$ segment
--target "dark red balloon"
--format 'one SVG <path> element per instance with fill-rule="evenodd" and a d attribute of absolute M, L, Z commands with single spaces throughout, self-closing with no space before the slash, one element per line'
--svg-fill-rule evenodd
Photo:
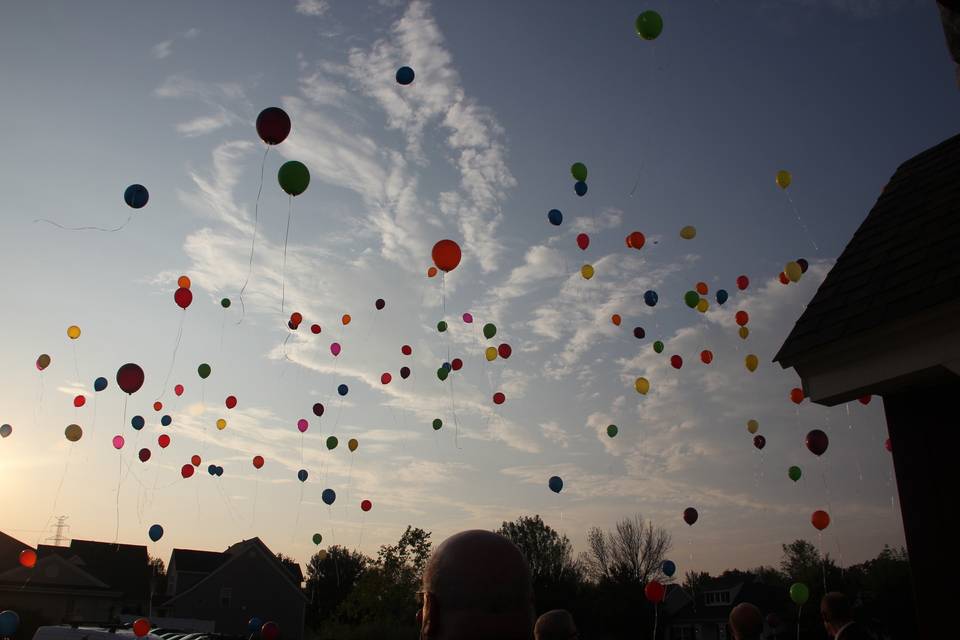
<path fill-rule="evenodd" d="M 459 358 L 454 358 L 451 362 L 451 368 L 455 371 L 459 371 L 463 366 L 463 361 Z"/>
<path fill-rule="evenodd" d="M 181 474 L 183 478 L 187 478 L 191 477 L 194 473 L 194 466 L 190 464 L 186 464 L 181 467 Z"/>
<path fill-rule="evenodd" d="M 781 271 L 778 277 L 778 278 L 781 284 L 785 285 L 789 285 L 790 284 L 790 280 L 786 273 Z"/>
<path fill-rule="evenodd" d="M 739 290 L 744 290 L 748 288 L 749 284 L 749 278 L 745 275 L 740 275 L 736 280 L 736 285 Z"/>
<path fill-rule="evenodd" d="M 691 527 L 698 519 L 698 512 L 694 507 L 689 507 L 684 510 L 683 514 L 683 518 L 686 523 Z"/>
<path fill-rule="evenodd" d="M 225 400 L 225 405 L 228 409 L 232 409 L 236 407 L 237 403 L 237 397 L 230 395 Z"/>
<path fill-rule="evenodd" d="M 408 345 L 404 345 L 401 347 L 401 351 L 403 355 L 408 356 L 412 354 L 412 348 Z"/>
<path fill-rule="evenodd" d="M 386 372 L 382 374 L 380 379 L 382 384 L 387 385 L 385 384 L 389 384 L 392 380 L 392 377 L 390 373 Z"/>
<path fill-rule="evenodd" d="M 385 306 L 385 301 L 381 298 L 380 298 L 375 301 L 375 308 L 378 310 L 382 310 Z"/>
<path fill-rule="evenodd" d="M 634 231 L 626 237 L 626 245 L 627 247 L 639 250 L 644 246 L 645 242 L 645 238 L 644 234 L 638 231 Z"/>
<path fill-rule="evenodd" d="M 501 392 L 496 392 L 493 396 L 493 402 L 498 405 L 505 403 L 505 395 Z"/>
<path fill-rule="evenodd" d="M 644 591 L 645 596 L 650 602 L 657 603 L 662 602 L 664 599 L 666 590 L 664 585 L 656 580 L 652 580 L 646 584 Z"/>
<path fill-rule="evenodd" d="M 277 107 L 270 107 L 263 110 L 258 116 L 256 122 L 256 130 L 260 138 L 269 145 L 275 145 L 284 141 L 289 134 L 291 129 L 291 122 L 289 117 L 284 110 Z"/>
<path fill-rule="evenodd" d="M 186 288 L 181 287 L 176 290 L 174 297 L 176 304 L 184 310 L 188 308 L 192 302 L 193 298 L 191 290 Z"/>
<path fill-rule="evenodd" d="M 682 357 L 678 355 L 672 355 L 670 361 L 672 366 L 676 369 L 681 369 L 683 362 Z"/>
<path fill-rule="evenodd" d="M 504 359 L 508 359 L 512 353 L 512 349 L 510 345 L 506 343 L 501 343 L 498 347 L 497 351 L 499 356 Z"/>
<path fill-rule="evenodd" d="M 314 414 L 319 417 L 323 415 L 324 411 L 324 405 L 318 402 L 314 404 L 312 409 Z"/>
<path fill-rule="evenodd" d="M 765 437 L 762 435 L 756 435 L 753 440 L 753 444 L 758 450 L 762 450 L 765 447 L 766 441 Z"/>
<path fill-rule="evenodd" d="M 274 622 L 265 622 L 261 628 L 260 633 L 263 640 L 276 640 L 279 638 L 280 632 L 279 626 Z"/>
<path fill-rule="evenodd" d="M 161 434 L 158 438 L 158 445 L 162 448 L 166 448 L 170 443 L 170 436 L 166 434 Z"/>
<path fill-rule="evenodd" d="M 400 369 L 400 374 L 402 379 L 406 379 L 410 376 L 411 372 L 410 368 L 406 366 L 405 366 Z"/>
<path fill-rule="evenodd" d="M 437 242 L 434 246 L 432 252 L 432 258 L 436 266 L 444 272 L 448 272 L 453 270 L 459 265 L 462 256 L 460 246 L 452 240 L 445 239 Z"/>
<path fill-rule="evenodd" d="M 258 455 L 253 458 L 252 462 L 254 467 L 258 469 L 262 468 L 264 464 L 264 457 Z"/>
<path fill-rule="evenodd" d="M 807 435 L 805 441 L 807 448 L 813 453 L 818 456 L 822 455 L 827 450 L 829 442 L 827 434 L 821 430 L 817 429 L 813 429 Z"/>
<path fill-rule="evenodd" d="M 311 332 L 316 335 L 321 333 L 321 326 L 318 324 L 312 324 L 311 327 Z"/>
<path fill-rule="evenodd" d="M 362 511 L 367 512 L 371 510 L 372 506 L 372 502 L 366 499 L 361 502 L 361 507 Z"/>
<path fill-rule="evenodd" d="M 578 246 L 581 250 L 585 250 L 588 248 L 590 241 L 589 236 L 585 233 L 581 233 L 576 237 L 576 242 Z"/>
<path fill-rule="evenodd" d="M 790 392 L 790 400 L 796 404 L 802 403 L 805 397 L 803 390 L 800 388 L 793 388 Z"/>
<path fill-rule="evenodd" d="M 745 326 L 749 321 L 749 314 L 745 311 L 741 310 L 736 312 L 735 317 L 736 323 L 740 326 Z"/>
<path fill-rule="evenodd" d="M 144 382 L 145 376 L 141 367 L 133 363 L 127 363 L 119 368 L 116 377 L 117 384 L 126 394 L 133 394 L 141 388 Z"/>
<path fill-rule="evenodd" d="M 885 448 L 888 452 L 892 452 L 892 443 L 890 438 L 887 438 L 884 444 Z"/>
<path fill-rule="evenodd" d="M 141 448 L 139 451 L 138 456 L 141 462 L 145 462 L 149 460 L 151 456 L 151 451 L 147 448 Z"/>

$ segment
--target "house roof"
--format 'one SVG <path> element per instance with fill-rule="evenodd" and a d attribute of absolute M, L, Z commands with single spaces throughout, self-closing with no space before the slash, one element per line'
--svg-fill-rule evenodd
<path fill-rule="evenodd" d="M 783 367 L 790 367 L 808 354 L 830 347 L 960 298 L 960 263 L 955 249 L 960 239 L 960 134 L 919 154 L 900 165 L 875 204 L 840 256 L 775 357 Z"/>
<path fill-rule="evenodd" d="M 785 593 L 783 589 L 757 581 L 739 579 L 708 583 L 692 593 L 684 588 L 682 592 L 687 601 L 676 609 L 670 616 L 671 621 L 690 621 L 705 620 L 725 622 L 734 607 L 743 602 L 749 602 L 757 606 L 763 612 L 780 611 L 787 602 Z M 732 595 L 730 603 L 724 605 L 706 604 L 705 594 L 722 590 L 730 590 Z M 675 585 L 674 590 L 683 589 Z M 668 597 L 673 594 L 668 592 Z"/>
<path fill-rule="evenodd" d="M 177 571 L 181 571 L 203 573 L 209 573 L 213 571 L 226 560 L 224 552 L 216 552 L 187 549 L 175 549 L 172 550 L 171 565 L 175 564 Z"/>
<path fill-rule="evenodd" d="M 0 588 L 4 585 L 14 585 L 19 588 L 64 588 L 74 590 L 84 590 L 120 594 L 119 590 L 112 590 L 110 586 L 88 572 L 69 559 L 58 554 L 47 554 L 38 560 L 35 566 L 29 569 L 25 567 L 19 566 L 0 573 Z"/>
<path fill-rule="evenodd" d="M 0 572 L 19 565 L 19 555 L 22 550 L 33 547 L 9 535 L 0 531 Z"/>
<path fill-rule="evenodd" d="M 69 547 L 42 545 L 38 546 L 38 558 L 54 554 L 70 560 L 86 572 L 128 597 L 147 597 L 150 591 L 150 571 L 146 546 L 140 545 L 133 545 L 73 539 Z"/>

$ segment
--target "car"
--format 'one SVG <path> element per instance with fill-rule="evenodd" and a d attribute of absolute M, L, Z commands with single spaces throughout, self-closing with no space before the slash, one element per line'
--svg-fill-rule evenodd
<path fill-rule="evenodd" d="M 109 628 L 89 626 L 54 625 L 56 626 L 40 626 L 33 636 L 33 640 L 138 640 L 130 629 Z M 163 640 L 158 636 L 151 633 L 139 640 Z"/>

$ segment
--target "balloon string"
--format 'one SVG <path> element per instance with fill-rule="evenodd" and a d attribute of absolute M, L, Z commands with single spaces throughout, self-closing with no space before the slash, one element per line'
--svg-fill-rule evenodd
<path fill-rule="evenodd" d="M 160 393 L 156 399 L 157 401 L 161 400 L 164 395 L 172 373 L 175 363 L 182 336 L 182 332 L 185 319 L 186 310 L 183 309 L 174 348 L 171 359 L 171 363 L 167 373 Z"/>
<path fill-rule="evenodd" d="M 75 374 L 78 382 L 82 379 L 79 372 L 77 350 L 75 341 L 71 341 L 71 343 L 75 368 Z"/>
<path fill-rule="evenodd" d="M 248 263 L 248 272 L 244 283 L 240 290 L 239 295 L 242 311 L 241 317 L 236 324 L 240 325 L 245 317 L 245 305 L 243 295 L 251 277 L 253 264 L 258 222 L 258 213 L 259 203 L 262 191 L 265 166 L 265 161 L 271 145 L 267 145 L 262 159 L 259 186 L 255 203 L 255 213 L 253 234 Z"/>
<path fill-rule="evenodd" d="M 281 286 L 282 290 L 281 297 L 281 315 L 284 311 L 285 295 L 285 268 L 287 256 L 288 241 L 292 215 L 292 196 L 288 196 L 288 217 L 285 235 L 281 275 Z"/>
<path fill-rule="evenodd" d="M 653 636 L 652 636 L 654 640 L 656 639 L 657 632 L 658 618 L 658 607 L 656 601 L 654 604 L 655 614 L 653 630 Z"/>
<path fill-rule="evenodd" d="M 795 204 L 787 189 L 784 189 L 784 192 L 797 220 L 799 225 L 807 236 L 816 252 L 820 252 L 818 246 L 812 234 L 802 220 Z"/>
<path fill-rule="evenodd" d="M 113 228 L 105 228 L 93 226 L 69 227 L 48 219 L 34 219 L 34 223 L 44 222 L 64 230 L 77 231 L 85 231 L 92 230 L 111 233 L 121 230 L 131 221 L 133 213 L 131 213 L 123 224 Z"/>
<path fill-rule="evenodd" d="M 797 640 L 799 640 L 800 636 L 801 621 L 802 615 L 802 606 L 801 604 L 798 608 L 797 631 L 797 635 L 796 633 Z"/>

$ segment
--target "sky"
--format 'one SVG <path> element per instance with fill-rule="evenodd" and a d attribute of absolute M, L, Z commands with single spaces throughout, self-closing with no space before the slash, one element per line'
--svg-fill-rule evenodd
<path fill-rule="evenodd" d="M 47 538 L 54 516 L 67 515 L 72 537 L 141 544 L 166 561 L 173 547 L 218 550 L 251 535 L 304 563 L 315 550 L 311 536 L 373 554 L 412 524 L 433 532 L 433 539 L 537 513 L 584 551 L 587 531 L 639 513 L 673 535 L 672 555 L 682 572 L 777 564 L 783 543 L 808 538 L 845 565 L 904 542 L 881 400 L 826 408 L 787 399 L 800 380 L 771 359 L 898 164 L 955 133 L 958 92 L 935 6 L 917 0 L 843 0 L 557 3 L 298 0 L 289 2 L 13 3 L 0 24 L 0 111 L 6 152 L 0 157 L 1 421 L 14 429 L 0 444 L 4 531 L 32 545 Z M 293 120 L 289 139 L 267 150 L 253 127 L 261 108 L 281 106 Z M 427 278 L 432 245 L 446 237 L 462 246 L 463 262 L 444 277 Z M 277 186 L 277 169 L 286 160 L 302 160 L 312 175 L 308 191 L 291 199 Z M 116 387 L 115 372 L 127 361 L 143 366 L 146 384 L 129 398 Z M 632 22 L 646 8 L 662 13 L 665 29 L 655 42 L 637 38 Z M 776 278 L 786 263 L 802 256 L 811 266 L 800 282 L 784 286 Z M 682 294 L 703 281 L 712 307 L 703 314 L 685 307 Z M 804 448 L 804 434 L 816 427 L 829 433 L 830 449 L 819 459 Z M 132 182 L 149 188 L 149 205 L 131 211 L 121 197 Z M 192 280 L 193 304 L 184 312 L 172 300 L 180 274 Z M 587 195 L 576 196 L 569 166 L 579 160 L 589 168 Z M 809 519 L 816 508 L 830 512 L 832 524 L 819 538 Z M 750 313 L 749 337 L 741 341 L 733 318 L 738 309 Z M 486 362 L 484 348 L 511 344 L 511 358 Z M 441 383 L 436 368 L 457 356 L 465 365 Z M 757 451 L 745 424 L 757 419 L 767 447 Z M 415 83 L 401 87 L 393 76 L 403 64 L 416 70 Z M 626 248 L 623 237 L 636 229 L 647 236 L 642 250 Z M 71 231 L 48 225 L 117 227 L 118 232 Z M 192 479 L 179 476 L 194 453 L 203 459 Z M 781 168 L 794 176 L 786 194 L 773 180 Z M 76 444 L 63 437 L 71 422 L 84 428 Z M 688 505 L 700 512 L 692 528 L 681 519 Z M 294 310 L 305 320 L 295 333 L 285 323 Z M 651 381 L 647 396 L 633 390 L 638 375 Z M 146 536 L 155 522 L 166 530 L 159 543 Z M 320 501 L 325 487 L 338 493 L 332 508 Z M 33 365 L 41 352 L 53 359 L 42 373 Z M 554 474 L 565 482 L 559 495 L 546 487 Z M 546 221 L 554 207 L 565 216 L 560 227 Z M 743 359 L 752 352 L 761 364 L 750 374 Z M 786 477 L 791 464 L 804 469 L 799 483 Z M 491 341 L 479 329 L 490 321 L 499 329 Z M 643 304 L 648 288 L 660 296 L 655 308 Z M 685 224 L 697 227 L 694 240 L 678 236 Z M 102 393 L 91 388 L 99 375 L 111 381 Z M 579 267 L 589 262 L 597 275 L 585 281 Z M 200 362 L 213 367 L 206 381 L 196 375 Z M 731 294 L 722 307 L 713 297 L 721 287 Z M 585 252 L 574 241 L 580 232 L 591 237 Z M 141 432 L 129 425 L 134 414 L 146 418 Z M 69 324 L 82 328 L 79 340 L 66 337 Z M 207 474 L 208 463 L 224 467 L 221 478 Z M 742 273 L 752 282 L 743 292 L 734 283 Z"/>

